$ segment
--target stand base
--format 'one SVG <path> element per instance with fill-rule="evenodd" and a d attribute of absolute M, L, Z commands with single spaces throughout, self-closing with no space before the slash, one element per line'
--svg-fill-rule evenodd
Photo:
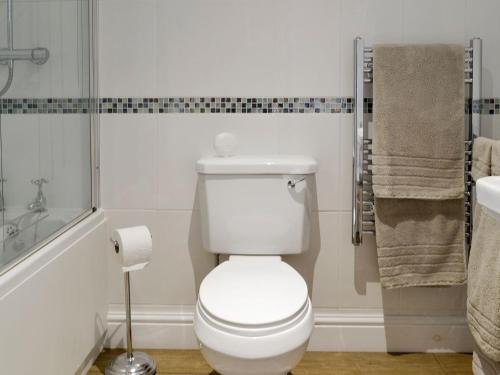
<path fill-rule="evenodd" d="M 134 351 L 133 354 L 133 359 L 129 360 L 127 357 L 127 353 L 124 353 L 116 357 L 106 369 L 105 372 L 106 375 L 156 375 L 156 364 L 154 360 L 147 354 L 142 352 Z"/>

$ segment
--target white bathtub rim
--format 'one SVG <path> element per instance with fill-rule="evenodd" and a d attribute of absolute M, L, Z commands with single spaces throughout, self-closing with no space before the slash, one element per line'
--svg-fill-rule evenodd
<path fill-rule="evenodd" d="M 65 252 L 65 250 L 83 238 L 92 231 L 105 220 L 104 212 L 101 208 L 92 213 L 38 250 L 24 259 L 6 272 L 0 276 L 0 301 L 2 300 L 43 269 Z"/>

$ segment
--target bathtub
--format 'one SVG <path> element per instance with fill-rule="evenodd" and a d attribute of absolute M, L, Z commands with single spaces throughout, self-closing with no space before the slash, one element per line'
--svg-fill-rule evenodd
<path fill-rule="evenodd" d="M 8 209 L 4 214 L 0 221 L 4 223 L 0 227 L 0 274 L 4 273 L 37 251 L 46 242 L 50 242 L 51 237 L 65 231 L 65 226 L 79 216 L 82 211 L 81 209 L 62 209 L 51 208 L 42 212 L 26 212 L 26 210 L 14 209 Z"/>
<path fill-rule="evenodd" d="M 51 375 L 83 373 L 99 352 L 106 333 L 107 296 L 106 265 L 106 220 L 101 209 L 87 217 L 33 253 L 29 254 L 30 243 L 57 229 L 66 219 L 63 212 L 54 211 L 40 221 L 37 227 L 33 226 L 5 242 L 2 255 L 6 261 L 16 259 L 10 269 L 0 276 L 0 363 L 2 363 L 2 372 L 10 375 L 35 373 Z"/>

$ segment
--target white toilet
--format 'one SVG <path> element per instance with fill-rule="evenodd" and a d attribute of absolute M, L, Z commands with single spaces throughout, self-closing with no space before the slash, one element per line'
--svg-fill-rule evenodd
<path fill-rule="evenodd" d="M 200 287 L 194 322 L 194 328 L 203 354 L 208 363 L 219 373 L 225 375 L 279 375 L 287 374 L 300 360 L 307 346 L 313 327 L 313 314 L 306 283 L 298 272 L 281 260 L 281 254 L 297 254 L 308 250 L 310 241 L 312 192 L 313 180 L 317 165 L 313 158 L 305 156 L 233 156 L 229 157 L 209 157 L 200 159 L 196 166 L 199 177 L 199 188 L 201 223 L 204 249 L 211 252 L 230 255 L 229 260 L 222 263 L 207 275 Z"/>

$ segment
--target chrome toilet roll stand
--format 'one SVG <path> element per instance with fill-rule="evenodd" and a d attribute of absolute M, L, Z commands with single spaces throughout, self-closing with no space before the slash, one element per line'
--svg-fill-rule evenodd
<path fill-rule="evenodd" d="M 105 375 L 156 375 L 156 364 L 153 358 L 143 352 L 133 351 L 132 342 L 131 312 L 130 289 L 130 272 L 124 272 L 125 290 L 126 325 L 127 343 L 127 351 L 124 353 L 116 357 L 105 370 Z M 119 241 L 111 240 L 114 245 L 115 252 L 119 254 L 120 248 L 118 242 Z"/>

